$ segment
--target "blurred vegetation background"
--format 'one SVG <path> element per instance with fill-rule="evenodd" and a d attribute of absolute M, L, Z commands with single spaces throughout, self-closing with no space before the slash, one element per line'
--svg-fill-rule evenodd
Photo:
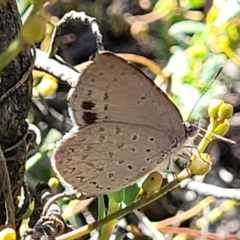
<path fill-rule="evenodd" d="M 234 116 L 230 120 L 231 128 L 227 136 L 238 143 L 234 146 L 218 140 L 214 141 L 209 147 L 213 155 L 213 170 L 206 176 L 198 180 L 202 183 L 212 184 L 225 188 L 239 188 L 240 184 L 239 130 L 240 90 L 240 57 L 239 52 L 240 1 L 232 0 L 205 1 L 201 0 L 97 0 L 53 0 L 43 1 L 38 13 L 46 20 L 46 28 L 42 39 L 36 43 L 37 47 L 46 52 L 49 50 L 51 37 L 55 24 L 63 15 L 71 10 L 84 11 L 88 15 L 96 17 L 103 39 L 105 49 L 117 53 L 133 53 L 132 59 L 154 82 L 164 90 L 179 108 L 185 120 L 189 118 L 200 119 L 202 124 L 207 126 L 208 122 L 206 108 L 213 97 L 221 98 L 234 105 Z M 45 181 L 49 183 L 54 191 L 58 192 L 64 190 L 57 183 L 50 165 L 51 154 L 55 144 L 73 126 L 69 119 L 66 99 L 70 88 L 66 83 L 57 80 L 49 75 L 34 72 L 34 82 L 32 106 L 29 115 L 29 121 L 39 129 L 39 147 L 37 152 L 33 152 L 26 164 L 26 179 L 31 189 L 35 187 L 39 181 Z M 201 195 L 198 191 L 188 189 L 182 186 L 142 210 L 143 215 L 129 214 L 118 223 L 113 239 L 153 239 L 148 226 L 152 226 L 151 221 L 155 221 L 154 225 L 157 229 L 161 220 L 171 217 L 188 210 L 201 201 L 208 201 L 208 196 Z M 212 201 L 197 214 L 175 225 L 176 228 L 162 229 L 165 239 L 198 239 L 199 235 L 184 234 L 176 229 L 191 228 L 200 232 L 205 229 L 209 232 L 217 234 L 233 235 L 240 240 L 240 212 L 238 199 L 222 199 Z M 86 62 L 96 51 L 95 41 L 89 28 L 77 22 L 73 22 L 63 28 L 60 46 L 57 54 L 73 66 Z M 67 201 L 61 201 L 61 205 L 68 220 L 75 227 L 86 224 L 86 211 L 97 219 L 97 202 L 92 202 L 86 210 L 82 211 L 83 207 L 79 202 L 74 204 Z M 37 1 L 29 0 L 17 0 L 23 23 L 28 17 L 29 13 Z M 216 80 L 206 92 L 206 88 L 222 65 L 223 67 L 221 78 Z M 28 220 L 29 214 L 26 215 L 21 228 L 22 233 L 28 226 Z M 38 24 L 27 29 L 37 35 Z M 200 239 L 219 239 L 218 235 L 207 238 Z M 205 92 L 199 103 L 195 106 L 203 92 Z M 90 239 L 89 235 L 80 239 Z M 140 56 L 146 57 L 143 61 Z"/>

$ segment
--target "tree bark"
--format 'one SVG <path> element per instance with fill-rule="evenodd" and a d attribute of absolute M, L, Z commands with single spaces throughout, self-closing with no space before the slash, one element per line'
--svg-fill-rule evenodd
<path fill-rule="evenodd" d="M 2 102 L 0 104 L 0 143 L 7 163 L 8 173 L 10 178 L 12 190 L 12 195 L 15 207 L 16 229 L 18 232 L 24 211 L 18 207 L 18 199 L 17 197 L 21 195 L 21 189 L 23 186 L 23 181 L 25 169 L 25 162 L 27 154 L 28 146 L 26 137 L 28 129 L 28 125 L 25 119 L 27 118 L 30 107 L 32 91 L 32 84 L 33 80 L 31 72 L 26 81 L 22 84 L 14 91 Z M 0 4 L 0 53 L 4 52 L 12 41 L 18 36 L 21 26 L 21 19 L 15 0 L 4 0 L 2 4 Z M 24 49 L 0 74 L 0 100 L 5 92 L 12 88 L 18 83 L 29 68 L 34 60 L 31 50 L 31 46 L 26 45 Z M 2 185 L 4 181 L 2 174 L 0 177 L 0 226 L 2 227 L 6 221 L 6 211 L 4 195 L 2 189 Z M 6 150 L 15 145 L 16 143 L 18 146 L 7 152 Z"/>

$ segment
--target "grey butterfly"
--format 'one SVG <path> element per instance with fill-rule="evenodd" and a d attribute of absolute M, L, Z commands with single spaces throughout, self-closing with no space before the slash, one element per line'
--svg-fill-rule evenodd
<path fill-rule="evenodd" d="M 168 161 L 182 149 L 187 138 L 191 131 L 185 125 L 178 109 L 161 90 L 148 77 L 132 64 L 110 52 L 102 52 L 96 56 L 93 62 L 84 71 L 68 99 L 70 110 L 74 123 L 80 128 L 65 135 L 56 148 L 51 159 L 53 168 L 63 183 L 72 186 L 82 192 L 96 196 L 116 191 L 133 183 L 150 172 L 157 170 L 163 165 L 168 165 Z"/>

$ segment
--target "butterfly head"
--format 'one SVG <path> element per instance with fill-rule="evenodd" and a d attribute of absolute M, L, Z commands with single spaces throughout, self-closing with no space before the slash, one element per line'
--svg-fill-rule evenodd
<path fill-rule="evenodd" d="M 184 125 L 186 133 L 186 138 L 189 139 L 195 139 L 197 136 L 199 132 L 199 121 L 193 122 L 195 123 L 187 121 L 183 123 L 185 124 Z"/>

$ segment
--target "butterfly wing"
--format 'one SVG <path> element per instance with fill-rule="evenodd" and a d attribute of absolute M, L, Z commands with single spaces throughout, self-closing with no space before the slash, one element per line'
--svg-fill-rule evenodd
<path fill-rule="evenodd" d="M 79 80 L 79 82 L 73 90 L 69 98 L 69 104 L 71 115 L 76 124 L 83 127 L 89 124 L 104 122 L 121 122 L 131 124 L 137 124 L 151 126 L 161 131 L 163 129 L 176 136 L 181 142 L 185 136 L 185 130 L 182 124 L 182 119 L 181 115 L 176 107 L 160 89 L 144 74 L 132 64 L 128 63 L 123 59 L 109 52 L 105 52 L 98 55 L 95 60 L 83 73 Z"/>
<path fill-rule="evenodd" d="M 157 168 L 162 162 L 171 152 L 172 146 L 170 141 L 161 141 L 166 137 L 164 132 L 160 132 L 153 128 L 139 125 L 134 126 L 124 123 L 97 123 L 85 127 L 79 131 L 67 134 L 56 149 L 53 156 L 54 159 L 53 164 L 55 170 L 63 180 L 81 191 L 89 194 L 98 195 L 110 192 L 115 191 L 136 181 L 143 176 Z"/>

